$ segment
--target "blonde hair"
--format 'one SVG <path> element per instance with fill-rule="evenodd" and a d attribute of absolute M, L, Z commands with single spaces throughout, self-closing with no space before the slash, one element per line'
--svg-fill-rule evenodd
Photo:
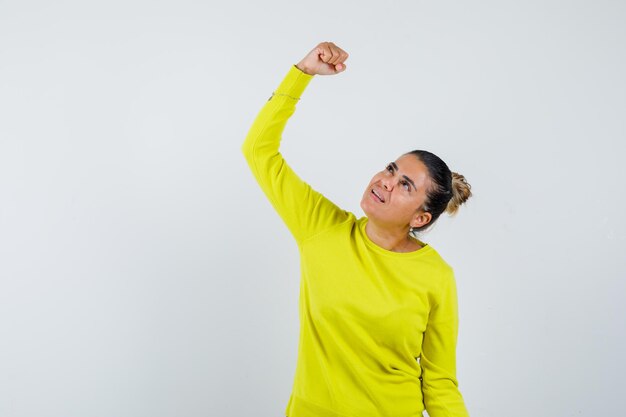
<path fill-rule="evenodd" d="M 463 204 L 472 196 L 471 187 L 464 176 L 455 172 L 451 172 L 452 176 L 452 197 L 448 203 L 445 212 L 451 215 L 455 215 L 457 212 L 459 207 Z"/>

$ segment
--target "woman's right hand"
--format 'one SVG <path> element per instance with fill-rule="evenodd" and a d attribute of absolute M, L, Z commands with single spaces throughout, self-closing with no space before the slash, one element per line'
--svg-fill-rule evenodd
<path fill-rule="evenodd" d="M 342 72 L 346 69 L 345 61 L 349 56 L 347 52 L 337 46 L 332 42 L 322 42 L 307 54 L 296 66 L 302 71 L 310 75 L 333 75 Z"/>

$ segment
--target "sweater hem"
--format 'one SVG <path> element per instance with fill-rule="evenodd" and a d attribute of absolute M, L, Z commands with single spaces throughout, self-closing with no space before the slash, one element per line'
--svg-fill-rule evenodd
<path fill-rule="evenodd" d="M 353 417 L 351 416 L 334 411 L 304 399 L 294 394 L 292 394 L 289 400 L 285 413 L 286 417 Z"/>
<path fill-rule="evenodd" d="M 350 414 L 346 414 L 335 411 L 319 405 L 296 395 L 292 393 L 285 411 L 285 416 L 288 417 L 362 417 L 358 412 L 356 415 Z M 424 417 L 423 412 L 421 411 L 410 415 L 405 415 L 402 417 Z M 384 415 L 384 417 L 391 417 L 388 415 Z"/>

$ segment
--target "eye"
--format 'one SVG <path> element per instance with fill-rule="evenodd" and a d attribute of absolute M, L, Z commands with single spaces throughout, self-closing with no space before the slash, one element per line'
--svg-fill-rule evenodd
<path fill-rule="evenodd" d="M 411 189 L 410 188 L 409 183 L 405 180 L 401 180 L 400 183 L 407 191 Z"/>
<path fill-rule="evenodd" d="M 386 169 L 391 173 L 393 173 L 394 170 L 391 164 L 390 164 L 388 165 L 387 165 Z"/>

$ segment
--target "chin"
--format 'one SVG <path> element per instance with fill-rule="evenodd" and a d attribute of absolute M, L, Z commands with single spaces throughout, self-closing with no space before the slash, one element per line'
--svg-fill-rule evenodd
<path fill-rule="evenodd" d="M 365 215 L 369 218 L 373 217 L 372 214 L 373 214 L 370 208 L 366 202 L 366 200 L 367 196 L 361 200 L 360 206 Z"/>
<path fill-rule="evenodd" d="M 364 196 L 361 201 L 360 204 L 361 209 L 362 209 L 365 214 L 365 215 L 369 217 L 369 211 L 366 203 L 365 202 L 365 196 Z"/>

